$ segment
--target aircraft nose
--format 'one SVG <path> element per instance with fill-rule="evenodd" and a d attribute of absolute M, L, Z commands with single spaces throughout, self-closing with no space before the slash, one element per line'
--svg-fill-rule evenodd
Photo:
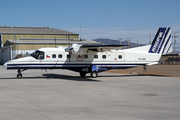
<path fill-rule="evenodd" d="M 4 66 L 2 67 L 7 68 L 7 62 L 2 65 Z"/>

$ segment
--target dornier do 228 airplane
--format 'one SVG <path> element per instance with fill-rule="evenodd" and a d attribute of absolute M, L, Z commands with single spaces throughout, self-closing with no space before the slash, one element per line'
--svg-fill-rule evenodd
<path fill-rule="evenodd" d="M 131 68 L 136 66 L 143 65 L 147 68 L 147 65 L 152 65 L 157 64 L 160 62 L 162 55 L 172 52 L 171 33 L 171 29 L 168 27 L 159 28 L 159 29 L 151 45 L 149 45 L 133 48 L 126 49 L 122 49 L 123 45 L 82 45 L 74 44 L 70 47 L 47 48 L 41 48 L 32 53 L 31 56 L 13 60 L 7 62 L 3 65 L 7 70 L 11 70 L 16 69 L 18 73 L 16 78 L 22 78 L 22 71 L 30 69 L 66 69 L 74 71 L 79 72 L 81 77 L 85 77 L 87 73 L 90 73 L 93 78 L 97 77 L 99 72 L 100 72 L 112 69 L 120 69 Z"/>

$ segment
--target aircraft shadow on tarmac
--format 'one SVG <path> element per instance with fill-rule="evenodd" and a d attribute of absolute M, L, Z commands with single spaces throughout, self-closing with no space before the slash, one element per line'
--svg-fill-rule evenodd
<path fill-rule="evenodd" d="M 108 78 L 116 77 L 120 77 L 118 78 L 125 77 L 133 77 L 137 76 L 135 77 L 140 76 L 149 76 L 164 77 L 169 77 L 167 76 L 158 75 L 148 74 L 134 74 L 136 75 L 130 74 L 125 74 L 121 75 L 123 74 L 117 75 L 119 74 L 113 75 L 100 75 L 96 78 L 91 78 L 91 76 L 81 77 L 77 75 L 77 76 L 66 75 L 58 74 L 42 74 L 42 76 L 32 77 L 28 77 L 24 76 L 23 79 L 61 79 L 65 80 L 78 81 L 97 82 L 102 82 L 102 81 L 97 79 L 100 77 L 100 78 L 103 77 L 110 77 Z M 6 78 L 0 78 L 1 79 L 18 79 L 15 77 L 8 77 Z"/>
<path fill-rule="evenodd" d="M 147 74 L 125 74 L 121 75 L 107 75 L 97 76 L 100 77 L 128 77 L 141 76 L 156 76 L 159 77 L 157 76 L 162 77 L 169 77 L 167 76 L 161 75 Z"/>
<path fill-rule="evenodd" d="M 44 76 L 48 79 L 62 79 L 66 80 L 79 81 L 83 81 L 96 82 L 102 82 L 99 80 L 93 79 L 89 76 L 85 77 L 75 76 L 66 75 L 56 74 L 42 74 L 42 76 Z"/>
<path fill-rule="evenodd" d="M 27 77 L 24 75 L 22 79 L 22 80 L 25 79 L 33 79 L 31 80 L 35 79 L 33 80 L 40 79 L 50 79 L 48 80 L 53 79 L 61 79 L 65 80 L 78 81 L 94 82 L 103 82 L 99 80 L 95 78 L 96 79 L 94 79 L 89 76 L 85 77 L 75 76 L 66 75 L 56 74 L 42 74 L 42 75 L 35 77 Z M 5 78 L 0 78 L 1 79 L 18 79 L 15 77 L 7 77 Z"/>

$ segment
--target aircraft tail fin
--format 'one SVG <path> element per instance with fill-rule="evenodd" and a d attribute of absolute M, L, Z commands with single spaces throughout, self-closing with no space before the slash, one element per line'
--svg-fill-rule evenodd
<path fill-rule="evenodd" d="M 163 54 L 167 54 L 171 52 L 172 52 L 172 48 L 171 35 L 171 31 L 170 27 L 162 27 L 164 28 L 159 28 L 159 29 L 154 39 L 150 48 L 148 52 L 150 53 Z"/>

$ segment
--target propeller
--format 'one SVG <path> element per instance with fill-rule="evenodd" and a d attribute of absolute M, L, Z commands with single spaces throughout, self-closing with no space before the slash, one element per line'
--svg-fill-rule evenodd
<path fill-rule="evenodd" d="M 70 62 L 71 55 L 73 51 L 73 47 L 67 47 L 66 49 L 65 47 L 65 52 L 68 52 L 69 54 L 69 64 Z"/>
<path fill-rule="evenodd" d="M 65 52 L 72 52 L 74 48 L 72 47 L 67 47 L 66 49 L 65 47 Z"/>
<path fill-rule="evenodd" d="M 76 44 L 71 44 L 73 45 L 64 49 L 66 51 L 64 52 L 69 52 L 69 63 L 70 61 L 71 55 L 74 54 L 80 54 L 80 49 L 79 51 L 80 45 Z"/>

